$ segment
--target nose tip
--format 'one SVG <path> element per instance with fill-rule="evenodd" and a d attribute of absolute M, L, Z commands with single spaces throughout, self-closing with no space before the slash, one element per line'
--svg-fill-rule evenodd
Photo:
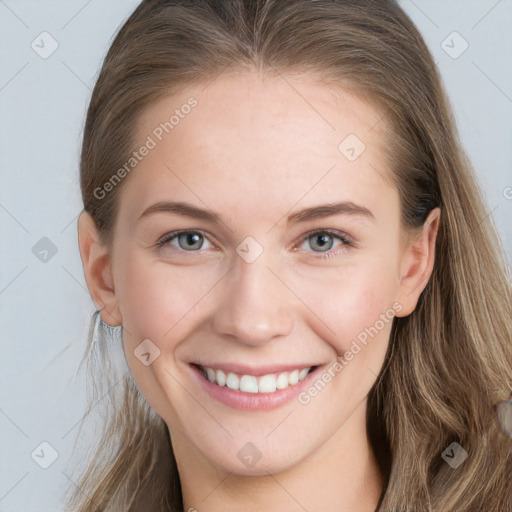
<path fill-rule="evenodd" d="M 217 333 L 221 335 L 228 335 L 247 345 L 261 345 L 275 337 L 289 334 L 292 327 L 292 315 L 282 283 L 278 280 L 262 259 L 251 263 L 239 260 L 228 276 L 220 301 L 215 312 L 213 325 Z"/>

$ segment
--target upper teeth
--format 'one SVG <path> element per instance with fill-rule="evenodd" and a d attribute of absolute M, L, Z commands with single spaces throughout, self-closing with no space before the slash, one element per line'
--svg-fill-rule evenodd
<path fill-rule="evenodd" d="M 226 373 L 223 370 L 206 367 L 201 367 L 206 378 L 211 382 L 221 386 L 226 386 L 231 389 L 252 393 L 270 393 L 278 390 L 287 388 L 288 386 L 296 384 L 305 378 L 311 369 L 311 367 L 275 374 L 270 374 L 259 377 L 248 375 L 238 375 L 232 372 Z"/>

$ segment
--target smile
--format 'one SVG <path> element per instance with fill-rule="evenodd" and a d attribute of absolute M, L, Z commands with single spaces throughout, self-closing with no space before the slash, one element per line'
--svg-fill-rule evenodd
<path fill-rule="evenodd" d="M 282 390 L 295 385 L 306 377 L 311 372 L 314 367 L 310 367 L 259 376 L 249 375 L 246 374 L 242 375 L 231 372 L 226 372 L 221 369 L 215 369 L 203 366 L 199 366 L 204 376 L 208 381 L 221 387 L 225 386 L 230 389 L 240 391 L 247 393 L 272 393 L 278 390 Z"/>
<path fill-rule="evenodd" d="M 325 364 L 306 366 L 299 363 L 296 368 L 292 365 L 282 365 L 251 367 L 235 364 L 213 364 L 209 366 L 196 363 L 189 363 L 191 379 L 196 382 L 201 390 L 215 400 L 231 408 L 248 411 L 257 411 L 272 410 L 292 401 L 309 385 L 316 379 L 326 366 Z"/>

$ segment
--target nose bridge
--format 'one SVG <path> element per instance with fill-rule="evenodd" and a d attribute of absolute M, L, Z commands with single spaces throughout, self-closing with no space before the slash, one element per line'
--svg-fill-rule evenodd
<path fill-rule="evenodd" d="M 221 335 L 230 335 L 243 343 L 253 345 L 263 344 L 276 336 L 288 334 L 291 330 L 292 324 L 292 315 L 290 298 L 286 293 L 285 287 L 268 267 L 271 267 L 269 254 L 264 251 L 254 260 L 236 255 L 232 270 L 228 275 L 222 298 L 215 312 L 214 321 L 214 328 Z M 241 244 L 238 251 L 248 247 Z"/>

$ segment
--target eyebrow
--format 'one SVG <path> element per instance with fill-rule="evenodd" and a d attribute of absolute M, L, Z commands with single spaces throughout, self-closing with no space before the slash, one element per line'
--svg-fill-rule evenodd
<path fill-rule="evenodd" d="M 209 221 L 213 223 L 220 223 L 221 219 L 220 215 L 210 210 L 200 208 L 186 202 L 174 202 L 162 201 L 154 204 L 149 207 L 143 212 L 139 218 L 140 219 L 151 214 L 166 212 L 201 220 Z"/>
<path fill-rule="evenodd" d="M 375 221 L 375 216 L 368 208 L 349 201 L 341 201 L 343 202 L 331 203 L 307 208 L 292 214 L 287 217 L 287 223 L 296 223 L 310 221 L 334 215 L 343 214 L 357 216 Z"/>
<path fill-rule="evenodd" d="M 288 215 L 287 220 L 287 224 L 295 224 L 310 221 L 341 214 L 360 217 L 375 221 L 375 216 L 368 208 L 349 201 L 341 201 L 343 202 L 331 203 L 310 207 Z M 149 206 L 141 215 L 139 219 L 155 213 L 170 213 L 215 223 L 222 223 L 220 215 L 216 212 L 198 207 L 186 202 L 176 202 L 162 201 Z"/>

